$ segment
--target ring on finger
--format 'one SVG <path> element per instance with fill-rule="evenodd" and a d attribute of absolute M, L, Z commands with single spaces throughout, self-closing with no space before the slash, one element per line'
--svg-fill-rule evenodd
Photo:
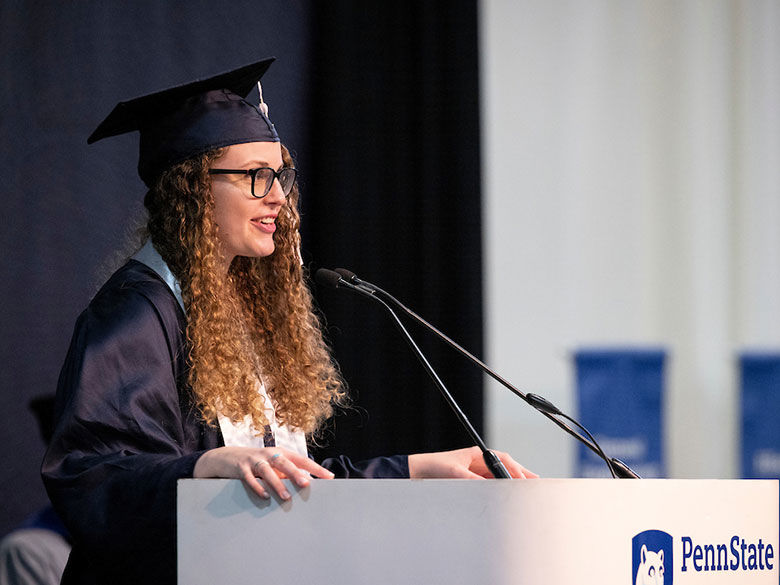
<path fill-rule="evenodd" d="M 253 471 L 257 474 L 259 473 L 259 466 L 264 465 L 270 465 L 269 461 L 268 461 L 264 459 L 254 463 L 252 467 Z"/>
<path fill-rule="evenodd" d="M 266 462 L 273 466 L 276 462 L 281 456 L 281 453 L 277 453 L 273 455 Z"/>

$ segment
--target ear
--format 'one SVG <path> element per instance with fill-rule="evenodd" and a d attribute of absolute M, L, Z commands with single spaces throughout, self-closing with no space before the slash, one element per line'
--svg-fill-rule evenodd
<path fill-rule="evenodd" d="M 664 560 L 664 553 L 663 549 L 659 551 L 659 555 L 660 563 L 663 564 Z"/>
<path fill-rule="evenodd" d="M 643 544 L 641 550 L 640 556 L 641 560 L 641 564 L 645 564 L 647 559 L 647 555 L 648 549 L 647 551 L 647 546 Z"/>

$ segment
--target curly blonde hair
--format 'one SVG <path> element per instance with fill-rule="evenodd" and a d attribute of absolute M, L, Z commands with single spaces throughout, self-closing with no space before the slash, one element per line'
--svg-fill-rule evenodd
<path fill-rule="evenodd" d="M 334 406 L 345 401 L 344 387 L 321 332 L 321 325 L 313 310 L 311 295 L 305 283 L 299 256 L 300 240 L 297 183 L 277 216 L 273 255 L 261 258 L 235 257 L 225 278 L 219 275 L 217 241 L 219 229 L 214 220 L 214 202 L 208 170 L 212 162 L 224 153 L 224 149 L 218 149 L 178 164 L 163 173 L 143 201 L 149 213 L 148 230 L 153 244 L 179 281 L 188 319 L 186 335 L 189 343 L 189 382 L 203 418 L 214 425 L 218 414 L 239 423 L 249 414 L 255 429 L 261 430 L 268 422 L 258 384 L 261 378 L 274 405 L 278 422 L 312 435 L 332 413 Z M 293 161 L 286 148 L 281 146 L 284 166 L 293 166 Z"/>

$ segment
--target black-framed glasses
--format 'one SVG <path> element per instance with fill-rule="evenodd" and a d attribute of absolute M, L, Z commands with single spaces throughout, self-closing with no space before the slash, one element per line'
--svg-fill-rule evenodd
<path fill-rule="evenodd" d="M 251 176 L 251 192 L 254 197 L 258 198 L 262 198 L 266 196 L 272 187 L 274 180 L 278 179 L 280 185 L 285 197 L 289 195 L 295 183 L 297 172 L 295 168 L 289 167 L 285 167 L 278 171 L 268 167 L 257 168 L 244 170 L 236 169 L 210 169 L 208 174 L 242 174 Z"/>

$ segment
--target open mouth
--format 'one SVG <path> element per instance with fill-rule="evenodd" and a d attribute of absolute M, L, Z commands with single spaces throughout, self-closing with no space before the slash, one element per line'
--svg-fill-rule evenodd
<path fill-rule="evenodd" d="M 259 229 L 267 233 L 272 233 L 276 230 L 276 226 L 275 221 L 276 217 L 272 216 L 267 216 L 269 217 L 255 218 L 250 221 L 254 225 Z"/>

